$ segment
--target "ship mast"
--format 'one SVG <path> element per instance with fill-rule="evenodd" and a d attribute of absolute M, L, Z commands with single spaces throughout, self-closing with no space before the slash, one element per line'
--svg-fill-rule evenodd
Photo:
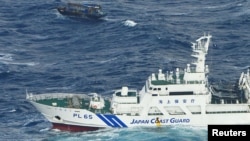
<path fill-rule="evenodd" d="M 190 55 L 194 57 L 198 59 L 194 62 L 192 64 L 196 65 L 196 68 L 195 69 L 197 73 L 208 73 L 208 68 L 207 64 L 205 67 L 205 59 L 206 59 L 205 57 L 207 54 L 209 46 L 211 39 L 212 36 L 208 34 L 208 35 L 203 34 L 205 35 L 196 40 L 196 43 L 192 43 L 193 45 L 192 44 L 193 53 L 194 54 Z"/>

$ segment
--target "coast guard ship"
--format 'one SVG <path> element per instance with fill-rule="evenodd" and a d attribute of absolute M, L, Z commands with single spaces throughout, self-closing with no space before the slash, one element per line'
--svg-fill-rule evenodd
<path fill-rule="evenodd" d="M 157 73 L 152 73 L 147 79 L 141 90 L 130 89 L 126 86 L 121 86 L 121 89 L 117 90 L 113 93 L 111 98 L 105 97 L 97 93 L 85 94 L 63 93 L 52 93 L 38 94 L 26 93 L 26 99 L 46 118 L 52 123 L 54 129 L 73 131 L 90 131 L 105 128 L 149 127 L 153 127 L 175 125 L 206 126 L 210 124 L 236 125 L 250 124 L 250 75 L 248 69 L 246 73 L 242 72 L 236 86 L 235 97 L 231 98 L 220 96 L 218 90 L 213 88 L 208 81 L 208 75 L 209 71 L 208 67 L 205 63 L 212 35 L 204 35 L 196 40 L 192 45 L 192 55 L 196 61 L 186 65 L 185 69 L 176 68 L 175 70 L 164 73 L 161 68 Z"/>

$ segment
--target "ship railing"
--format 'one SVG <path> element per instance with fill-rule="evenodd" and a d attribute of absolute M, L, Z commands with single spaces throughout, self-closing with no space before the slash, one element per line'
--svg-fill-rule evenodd
<path fill-rule="evenodd" d="M 248 112 L 250 111 L 246 110 L 239 111 L 241 110 L 237 111 L 221 111 L 211 112 L 207 111 L 206 114 L 220 114 L 229 113 L 227 114 L 234 113 L 250 113 Z"/>
<path fill-rule="evenodd" d="M 84 94 L 79 94 L 63 93 L 56 93 L 40 94 L 34 95 L 31 93 L 29 94 L 27 94 L 26 99 L 27 99 L 35 101 L 47 99 L 57 99 L 72 98 L 73 96 L 77 96 L 81 99 L 89 99 L 90 97 L 88 95 Z"/>
<path fill-rule="evenodd" d="M 203 84 L 203 81 L 205 80 L 183 80 L 183 78 L 181 79 L 179 79 L 179 81 L 175 78 L 171 79 L 173 80 L 152 80 L 148 79 L 149 83 L 153 84 L 154 85 L 164 85 L 179 84 Z"/>
<path fill-rule="evenodd" d="M 207 95 L 211 92 L 194 92 L 194 95 Z"/>
<path fill-rule="evenodd" d="M 215 91 L 212 86 L 209 86 L 209 91 L 210 89 L 211 94 L 215 94 Z"/>

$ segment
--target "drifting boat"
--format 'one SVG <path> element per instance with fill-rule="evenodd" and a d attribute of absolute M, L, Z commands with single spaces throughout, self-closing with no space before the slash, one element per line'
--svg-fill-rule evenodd
<path fill-rule="evenodd" d="M 102 7 L 100 5 L 94 4 L 85 4 L 71 3 L 67 3 L 67 5 L 63 6 L 59 6 L 57 9 L 60 14 L 72 17 L 84 18 L 93 19 L 99 19 L 107 15 L 102 11 Z"/>
<path fill-rule="evenodd" d="M 236 86 L 237 90 L 233 91 L 237 95 L 228 101 L 228 97 L 218 96 L 218 89 L 215 90 L 208 81 L 208 74 L 209 72 L 208 65 L 205 64 L 209 46 L 212 35 L 204 35 L 197 39 L 195 43 L 192 43 L 192 56 L 198 60 L 189 64 L 183 69 L 177 68 L 175 70 L 164 73 L 161 68 L 157 73 L 152 73 L 147 79 L 141 90 L 132 89 L 124 86 L 114 92 L 111 97 L 106 97 L 96 93 L 86 94 L 62 93 L 52 93 L 38 94 L 26 93 L 26 99 L 46 118 L 52 123 L 54 129 L 73 131 L 90 131 L 105 128 L 117 128 L 140 127 L 154 127 L 174 125 L 203 126 L 207 126 L 211 124 L 234 125 L 242 125 L 250 124 L 250 78 L 249 69 L 245 74 L 243 71 Z"/>

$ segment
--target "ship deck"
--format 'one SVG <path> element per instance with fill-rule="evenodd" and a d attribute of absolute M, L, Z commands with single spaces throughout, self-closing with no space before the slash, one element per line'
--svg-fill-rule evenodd
<path fill-rule="evenodd" d="M 56 98 L 50 97 L 52 98 L 46 97 L 48 98 L 40 99 L 36 100 L 36 102 L 41 104 L 51 106 L 65 108 L 83 109 L 86 109 L 92 112 L 97 113 L 110 113 L 110 105 L 111 103 L 109 99 L 104 99 L 105 103 L 105 107 L 104 108 L 100 110 L 101 109 L 94 109 L 90 107 L 89 108 L 90 100 L 91 99 L 87 98 L 77 97 L 79 104 L 75 104 L 73 101 L 73 97 Z"/>

